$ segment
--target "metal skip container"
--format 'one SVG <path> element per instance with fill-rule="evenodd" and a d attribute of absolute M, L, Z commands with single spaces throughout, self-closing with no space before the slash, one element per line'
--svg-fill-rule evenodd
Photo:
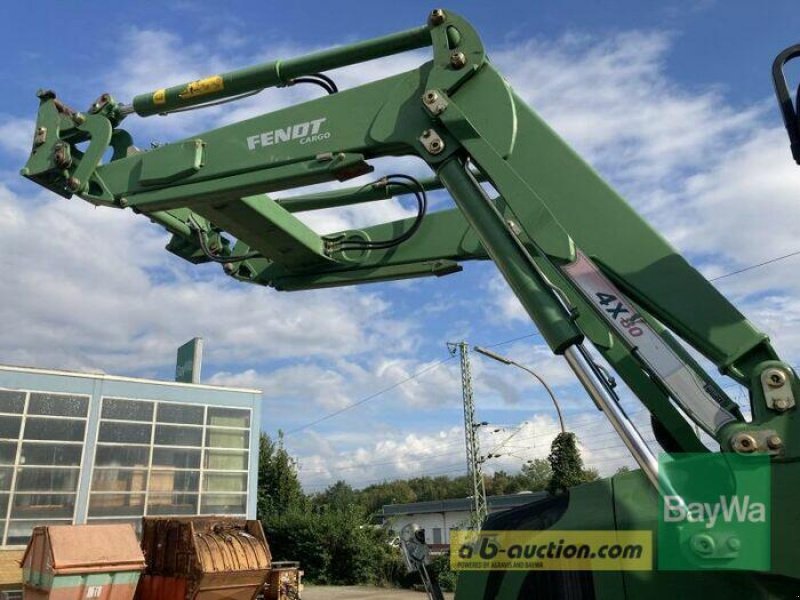
<path fill-rule="evenodd" d="M 252 600 L 261 592 L 269 576 L 271 563 L 271 554 L 260 522 L 241 518 L 220 517 L 166 518 L 147 518 L 143 520 L 142 546 L 147 565 L 136 596 L 137 600 Z"/>
<path fill-rule="evenodd" d="M 146 565 L 132 525 L 126 524 L 108 524 L 104 525 L 77 525 L 39 526 L 35 528 L 22 560 L 24 591 L 24 600 L 82 600 L 86 599 L 109 600 L 131 600 L 134 596 L 141 572 Z"/>

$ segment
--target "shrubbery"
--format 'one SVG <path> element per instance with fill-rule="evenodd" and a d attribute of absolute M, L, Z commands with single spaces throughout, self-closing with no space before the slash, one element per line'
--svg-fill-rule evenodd
<path fill-rule="evenodd" d="M 319 513 L 310 510 L 290 512 L 286 514 L 269 516 L 263 522 L 274 560 L 291 560 L 300 561 L 308 582 L 321 584 L 350 585 L 366 583 L 380 585 L 385 585 L 393 580 L 396 571 L 397 553 L 390 545 L 385 530 L 369 525 L 364 510 L 358 507 L 350 507 L 340 510 L 332 510 Z"/>

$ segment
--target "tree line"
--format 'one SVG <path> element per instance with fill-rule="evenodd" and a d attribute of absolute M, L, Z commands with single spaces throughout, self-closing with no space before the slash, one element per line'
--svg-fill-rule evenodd
<path fill-rule="evenodd" d="M 467 497 L 472 491 L 469 476 L 422 476 L 373 484 L 357 490 L 343 480 L 336 481 L 320 492 L 308 494 L 303 491 L 298 475 L 298 463 L 285 449 L 280 436 L 276 441 L 262 432 L 259 448 L 257 511 L 267 534 L 274 560 L 300 560 L 309 583 L 350 585 L 362 583 L 395 584 L 409 583 L 396 549 L 390 545 L 387 531 L 376 525 L 383 505 Z M 549 457 L 528 461 L 517 474 L 499 470 L 484 478 L 487 495 L 503 495 L 529 491 L 547 491 L 553 494 L 560 493 L 577 484 L 598 479 L 597 469 L 587 469 L 583 466 L 574 434 L 565 432 L 554 439 Z"/>

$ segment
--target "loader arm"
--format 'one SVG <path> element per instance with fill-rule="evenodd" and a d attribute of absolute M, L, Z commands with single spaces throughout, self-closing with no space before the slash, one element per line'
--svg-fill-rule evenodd
<path fill-rule="evenodd" d="M 65 197 L 76 195 L 96 205 L 134 210 L 173 234 L 167 249 L 190 262 L 220 262 L 225 273 L 239 280 L 283 290 L 298 290 L 455 273 L 468 260 L 493 260 L 554 353 L 563 355 L 596 404 L 608 417 L 652 483 L 658 485 L 654 454 L 636 432 L 586 345 L 587 339 L 614 369 L 666 432 L 665 444 L 674 452 L 706 452 L 694 424 L 714 438 L 722 452 L 769 456 L 774 463 L 792 463 L 800 458 L 796 403 L 800 388 L 794 369 L 778 357 L 768 339 L 654 230 L 518 97 L 488 59 L 478 35 L 468 22 L 451 11 L 435 10 L 424 27 L 284 61 L 276 61 L 149 92 L 124 105 L 106 93 L 84 114 L 68 108 L 50 91 L 41 92 L 33 151 L 21 174 Z M 431 47 L 432 59 L 416 69 L 142 151 L 120 126 L 126 118 L 163 115 L 290 84 L 321 72 L 421 47 Z M 296 217 L 294 213 L 385 199 L 402 193 L 416 196 L 422 209 L 416 218 L 320 236 Z M 279 192 L 323 182 L 344 181 L 370 172 L 372 159 L 414 155 L 431 168 L 430 179 L 388 177 L 367 186 L 281 198 Z M 745 421 L 738 407 L 689 354 L 686 343 L 749 391 L 753 420 Z M 429 213 L 424 209 L 425 192 L 445 187 L 456 208 Z M 109 145 L 114 151 L 111 161 L 100 162 Z"/>

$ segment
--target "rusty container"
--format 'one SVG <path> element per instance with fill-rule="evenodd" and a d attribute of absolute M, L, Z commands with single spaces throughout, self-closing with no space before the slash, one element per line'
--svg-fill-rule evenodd
<path fill-rule="evenodd" d="M 303 572 L 300 568 L 300 563 L 293 561 L 273 561 L 271 567 L 268 583 L 264 591 L 264 600 L 298 600 L 301 596 L 303 588 L 302 581 Z"/>
<path fill-rule="evenodd" d="M 133 600 L 141 572 L 146 565 L 132 525 L 122 524 L 102 525 L 63 525 L 39 526 L 35 528 L 22 560 L 24 595 L 24 600 L 81 600 L 86 599 L 109 600 Z"/>
<path fill-rule="evenodd" d="M 155 518 L 145 517 L 143 521 L 142 544 L 146 562 L 146 569 L 139 586 L 136 600 L 251 600 L 258 595 L 268 578 L 271 564 L 271 553 L 259 521 L 230 517 Z"/>

